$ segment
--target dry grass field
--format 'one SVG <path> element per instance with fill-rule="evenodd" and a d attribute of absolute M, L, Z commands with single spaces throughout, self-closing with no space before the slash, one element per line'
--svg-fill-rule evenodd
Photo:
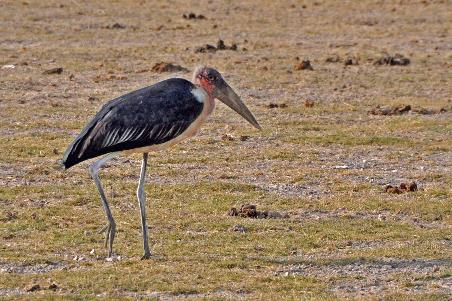
<path fill-rule="evenodd" d="M 0 300 L 305 300 L 450 300 L 452 292 L 452 42 L 451 34 L 452 6 L 450 1 L 367 0 L 359 1 L 309 0 L 293 1 L 68 1 L 1 0 L 0 5 Z M 264 128 L 260 133 L 221 103 L 198 135 L 174 148 L 150 155 L 146 189 L 152 260 L 140 261 L 142 253 L 139 211 L 135 193 L 141 157 L 119 157 L 100 173 L 118 226 L 113 258 L 107 259 L 100 230 L 106 221 L 95 185 L 88 174 L 89 161 L 63 172 L 59 164 L 65 149 L 93 114 L 109 99 L 172 76 L 190 78 L 194 66 L 205 63 L 218 69 L 246 102 Z M 227 215 L 230 208 L 253 203 L 259 211 L 274 211 L 273 218 L 248 218 Z M 162 72 L 153 67 L 161 61 L 186 67 L 190 72 Z M 417 191 L 385 188 L 415 181 Z M 205 44 L 216 45 L 219 39 L 236 49 L 206 49 Z"/>

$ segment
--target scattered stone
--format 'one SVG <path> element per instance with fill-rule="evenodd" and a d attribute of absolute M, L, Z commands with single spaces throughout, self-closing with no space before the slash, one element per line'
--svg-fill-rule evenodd
<path fill-rule="evenodd" d="M 413 108 L 412 112 L 423 115 L 428 115 L 439 114 L 444 113 L 448 111 L 446 108 L 442 108 L 438 110 L 434 109 L 430 109 L 421 107 L 417 108 Z"/>
<path fill-rule="evenodd" d="M 238 216 L 238 210 L 234 207 L 233 207 L 230 209 L 229 210 L 227 214 L 229 216 Z"/>
<path fill-rule="evenodd" d="M 247 228 L 242 225 L 238 224 L 236 226 L 235 224 L 232 228 L 232 231 L 237 232 L 243 233 L 247 232 Z"/>
<path fill-rule="evenodd" d="M 250 137 L 251 136 L 243 135 L 241 136 L 240 137 L 240 141 L 247 141 Z"/>
<path fill-rule="evenodd" d="M 93 81 L 97 83 L 101 81 L 120 80 L 127 80 L 127 76 L 118 74 L 110 74 L 106 75 L 102 75 L 96 76 Z"/>
<path fill-rule="evenodd" d="M 3 69 L 13 69 L 17 66 L 10 64 L 6 65 L 4 65 L 0 68 Z"/>
<path fill-rule="evenodd" d="M 396 194 L 400 194 L 403 192 L 397 187 L 395 187 L 391 185 L 387 185 L 385 188 L 385 192 L 390 193 Z"/>
<path fill-rule="evenodd" d="M 98 98 L 93 96 L 89 96 L 88 99 L 88 101 L 92 102 L 97 101 L 100 99 Z"/>
<path fill-rule="evenodd" d="M 190 71 L 186 68 L 182 66 L 164 62 L 159 62 L 154 65 L 151 70 L 154 72 L 160 73 L 169 72 L 178 72 L 183 71 L 181 72 L 186 72 Z"/>
<path fill-rule="evenodd" d="M 388 106 L 383 106 L 377 105 L 376 107 L 369 111 L 370 114 L 375 115 L 401 115 L 407 113 L 411 110 L 411 106 L 409 105 L 405 105 L 392 107 Z"/>
<path fill-rule="evenodd" d="M 413 181 L 413 182 L 410 183 L 409 188 L 408 186 L 409 191 L 413 191 L 411 192 L 417 191 L 417 183 Z"/>
<path fill-rule="evenodd" d="M 201 14 L 197 15 L 196 14 L 191 12 L 192 13 L 184 14 L 183 13 L 183 18 L 186 19 L 193 20 L 191 19 L 198 20 L 202 20 L 207 18 L 205 16 Z"/>
<path fill-rule="evenodd" d="M 430 109 L 421 107 L 415 108 L 414 108 L 410 105 L 388 106 L 383 106 L 377 105 L 377 106 L 369 111 L 370 114 L 375 115 L 401 115 L 410 112 L 425 115 L 439 114 L 444 113 L 448 111 L 446 108 L 436 109 Z"/>
<path fill-rule="evenodd" d="M 249 204 L 246 204 L 242 205 L 240 210 L 239 212 L 239 216 L 244 217 L 249 217 L 253 218 L 257 217 L 258 214 L 257 213 L 256 206 L 254 205 Z"/>
<path fill-rule="evenodd" d="M 330 63 L 337 63 L 341 61 L 341 59 L 338 55 L 334 55 L 330 57 L 327 57 L 325 61 L 325 62 Z"/>
<path fill-rule="evenodd" d="M 294 66 L 294 70 L 314 70 L 309 60 L 303 60 L 302 62 L 298 63 Z"/>
<path fill-rule="evenodd" d="M 345 66 L 354 65 L 359 65 L 358 60 L 358 59 L 353 57 L 349 57 L 345 59 L 344 64 Z"/>
<path fill-rule="evenodd" d="M 215 46 L 208 44 L 206 44 L 206 45 L 199 47 L 195 49 L 195 53 L 201 53 L 216 52 L 217 50 Z"/>
<path fill-rule="evenodd" d="M 283 216 L 281 213 L 274 211 L 269 211 L 267 214 L 267 218 L 279 219 L 284 217 Z"/>
<path fill-rule="evenodd" d="M 227 215 L 232 216 L 239 216 L 245 218 L 256 218 L 260 219 L 269 218 L 278 219 L 283 218 L 287 218 L 290 216 L 286 213 L 283 214 L 275 211 L 258 211 L 256 205 L 249 204 L 245 204 L 241 206 L 240 210 L 238 210 L 234 207 L 233 207 L 228 211 Z"/>
<path fill-rule="evenodd" d="M 42 74 L 46 75 L 57 74 L 61 74 L 63 72 L 63 68 L 61 67 L 58 67 L 50 69 L 44 71 Z"/>
<path fill-rule="evenodd" d="M 104 28 L 109 29 L 124 29 L 127 27 L 124 25 L 119 23 L 115 23 L 111 25 L 108 25 Z"/>
<path fill-rule="evenodd" d="M 11 211 L 6 211 L 4 218 L 0 219 L 4 221 L 9 221 L 17 219 L 17 212 Z"/>
<path fill-rule="evenodd" d="M 236 51 L 239 49 L 238 48 L 237 44 L 232 44 L 231 46 L 227 46 L 224 42 L 224 41 L 220 39 L 217 41 L 217 45 L 216 47 L 212 45 L 208 44 L 205 45 L 197 48 L 195 49 L 195 53 L 206 53 L 210 52 L 213 53 L 217 51 L 228 50 Z"/>
<path fill-rule="evenodd" d="M 223 136 L 221 137 L 223 141 L 234 141 L 235 139 L 232 135 L 228 134 L 223 134 L 225 135 L 221 135 Z"/>
<path fill-rule="evenodd" d="M 265 106 L 270 109 L 275 108 L 286 108 L 287 106 L 287 104 L 283 103 L 279 104 L 275 103 L 271 103 Z"/>
<path fill-rule="evenodd" d="M 305 100 L 304 102 L 304 106 L 309 108 L 314 107 L 314 101 L 310 100 Z"/>
<path fill-rule="evenodd" d="M 55 283 L 51 283 L 48 287 L 49 290 L 56 291 L 58 289 L 58 285 Z"/>
<path fill-rule="evenodd" d="M 394 56 L 388 55 L 386 55 L 378 59 L 374 62 L 374 65 L 389 65 L 394 66 L 396 65 L 405 66 L 410 64 L 410 59 L 407 58 L 400 54 L 395 54 Z"/>
<path fill-rule="evenodd" d="M 30 292 L 32 292 L 39 291 L 41 288 L 39 284 L 32 284 L 28 285 L 25 289 L 25 291 Z"/>
<path fill-rule="evenodd" d="M 385 192 L 390 193 L 400 194 L 406 192 L 414 192 L 418 190 L 417 183 L 413 181 L 409 184 L 407 184 L 403 182 L 397 187 L 389 184 L 385 186 Z"/>

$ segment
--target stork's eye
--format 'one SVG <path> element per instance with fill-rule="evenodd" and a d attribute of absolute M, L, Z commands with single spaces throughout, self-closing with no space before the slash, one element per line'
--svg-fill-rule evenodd
<path fill-rule="evenodd" d="M 208 75 L 209 82 L 210 81 L 212 82 L 216 80 L 216 77 L 213 75 Z"/>

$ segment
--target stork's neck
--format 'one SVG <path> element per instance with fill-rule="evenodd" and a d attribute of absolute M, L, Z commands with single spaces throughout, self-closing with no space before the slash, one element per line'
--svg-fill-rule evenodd
<path fill-rule="evenodd" d="M 203 113 L 210 115 L 213 111 L 215 107 L 215 102 L 214 98 L 212 94 L 207 92 L 202 86 L 195 84 L 196 88 L 191 91 L 192 93 L 199 102 L 203 103 L 204 107 L 203 109 Z"/>

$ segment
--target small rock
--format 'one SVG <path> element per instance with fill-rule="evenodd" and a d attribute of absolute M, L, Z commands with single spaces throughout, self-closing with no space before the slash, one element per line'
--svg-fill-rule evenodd
<path fill-rule="evenodd" d="M 379 219 L 377 220 L 383 221 L 387 219 L 388 218 L 384 215 L 380 213 L 377 218 Z"/>
<path fill-rule="evenodd" d="M 3 220 L 8 221 L 14 220 L 18 218 L 17 212 L 11 211 L 6 211 L 5 216 L 3 219 Z"/>
<path fill-rule="evenodd" d="M 160 73 L 167 72 L 176 72 L 183 71 L 181 72 L 186 72 L 190 71 L 186 68 L 182 67 L 182 66 L 164 62 L 159 62 L 154 65 L 151 70 L 154 72 Z"/>
<path fill-rule="evenodd" d="M 392 107 L 386 106 L 380 107 L 382 106 L 377 105 L 377 106 L 369 111 L 370 114 L 375 115 L 401 115 L 410 112 L 411 110 L 412 109 L 410 105 L 405 105 Z"/>
<path fill-rule="evenodd" d="M 389 65 L 394 66 L 396 65 L 405 66 L 410 64 L 410 59 L 407 58 L 400 54 L 395 54 L 394 56 L 388 55 L 382 57 L 378 59 L 374 62 L 374 65 Z"/>
<path fill-rule="evenodd" d="M 345 66 L 354 65 L 358 65 L 358 61 L 357 59 L 352 57 L 349 57 L 345 59 L 344 64 Z"/>
<path fill-rule="evenodd" d="M 42 74 L 46 75 L 57 74 L 61 74 L 63 72 L 63 68 L 61 67 L 58 67 L 50 69 L 44 71 Z"/>
<path fill-rule="evenodd" d="M 269 214 L 269 212 L 267 211 L 257 211 L 257 215 L 256 217 L 260 219 L 267 218 Z"/>
<path fill-rule="evenodd" d="M 243 233 L 247 232 L 247 228 L 242 225 L 238 224 L 236 226 L 235 224 L 232 228 L 232 231 L 237 232 Z"/>
<path fill-rule="evenodd" d="M 439 114 L 447 112 L 447 110 L 446 108 L 442 108 L 438 110 L 434 109 L 430 109 L 421 107 L 417 108 L 414 108 L 412 111 L 415 113 L 423 115 L 428 115 Z"/>
<path fill-rule="evenodd" d="M 203 53 L 212 52 L 216 52 L 216 50 L 217 50 L 215 46 L 208 44 L 205 45 L 200 47 L 198 47 L 195 49 L 195 53 Z"/>
<path fill-rule="evenodd" d="M 217 45 L 216 49 L 219 50 L 223 50 L 227 49 L 225 43 L 224 45 L 224 41 L 220 39 L 217 41 Z"/>
<path fill-rule="evenodd" d="M 229 210 L 227 214 L 229 216 L 238 216 L 239 214 L 238 210 L 234 207 L 233 207 L 230 209 Z"/>
<path fill-rule="evenodd" d="M 254 218 L 257 217 L 257 213 L 256 206 L 254 205 L 248 204 L 244 204 L 246 205 L 242 205 L 240 210 L 239 215 L 243 217 L 250 217 Z"/>
<path fill-rule="evenodd" d="M 287 218 L 290 216 L 289 215 L 285 213 L 283 214 L 278 212 L 266 211 L 258 211 L 256 205 L 249 204 L 245 204 L 241 206 L 240 210 L 238 210 L 234 207 L 229 210 L 227 214 L 230 216 L 239 216 L 245 218 L 257 218 L 261 219 L 268 218 Z"/>
<path fill-rule="evenodd" d="M 220 51 L 225 50 L 229 50 L 236 51 L 238 48 L 237 44 L 232 44 L 231 46 L 227 46 L 224 42 L 223 40 L 219 39 L 217 42 L 217 47 L 213 46 L 214 45 L 207 44 L 203 46 L 199 47 L 195 49 L 195 53 L 203 53 Z"/>
<path fill-rule="evenodd" d="M 31 284 L 25 288 L 25 291 L 30 292 L 32 292 L 39 291 L 41 288 L 39 284 Z"/>
<path fill-rule="evenodd" d="M 221 135 L 223 136 L 221 137 L 223 141 L 234 141 L 235 139 L 232 135 L 228 134 L 223 134 L 225 135 Z"/>
<path fill-rule="evenodd" d="M 303 60 L 302 62 L 297 64 L 294 66 L 294 70 L 314 70 L 309 60 Z"/>
<path fill-rule="evenodd" d="M 286 108 L 287 106 L 287 104 L 283 103 L 279 104 L 275 103 L 269 103 L 271 104 L 266 105 L 266 107 L 271 109 L 274 108 Z"/>
<path fill-rule="evenodd" d="M 304 106 L 309 108 L 314 107 L 314 101 L 310 100 L 305 100 L 304 102 Z"/>
<path fill-rule="evenodd" d="M 205 16 L 201 14 L 197 15 L 196 14 L 191 12 L 192 13 L 184 14 L 183 13 L 183 18 L 186 19 L 190 19 L 188 20 L 194 19 L 194 20 L 198 19 L 196 20 L 202 20 L 207 18 Z"/>
<path fill-rule="evenodd" d="M 58 289 L 58 285 L 55 283 L 51 283 L 48 287 L 49 290 L 56 291 Z"/>
<path fill-rule="evenodd" d="M 325 62 L 330 63 L 336 63 L 341 61 L 341 59 L 338 55 L 334 55 L 330 57 L 327 57 L 325 61 Z"/>
<path fill-rule="evenodd" d="M 408 188 L 410 192 L 411 191 L 412 192 L 417 191 L 418 188 L 416 182 L 412 181 L 414 182 L 411 182 Z"/>
<path fill-rule="evenodd" d="M 124 25 L 119 23 L 115 23 L 111 25 L 108 25 L 104 28 L 111 29 L 124 29 L 127 27 Z"/>
<path fill-rule="evenodd" d="M 243 135 L 241 136 L 240 137 L 240 141 L 247 141 L 250 137 L 251 136 Z"/>
<path fill-rule="evenodd" d="M 400 194 L 404 192 L 398 188 L 400 187 L 395 187 L 391 185 L 387 185 L 385 188 L 385 192 L 389 193 L 398 194 Z"/>
<path fill-rule="evenodd" d="M 13 69 L 17 66 L 10 64 L 6 65 L 4 65 L 0 68 L 3 69 Z"/>
<path fill-rule="evenodd" d="M 274 211 L 269 211 L 267 215 L 268 218 L 278 219 L 283 218 L 283 215 L 281 213 Z"/>

